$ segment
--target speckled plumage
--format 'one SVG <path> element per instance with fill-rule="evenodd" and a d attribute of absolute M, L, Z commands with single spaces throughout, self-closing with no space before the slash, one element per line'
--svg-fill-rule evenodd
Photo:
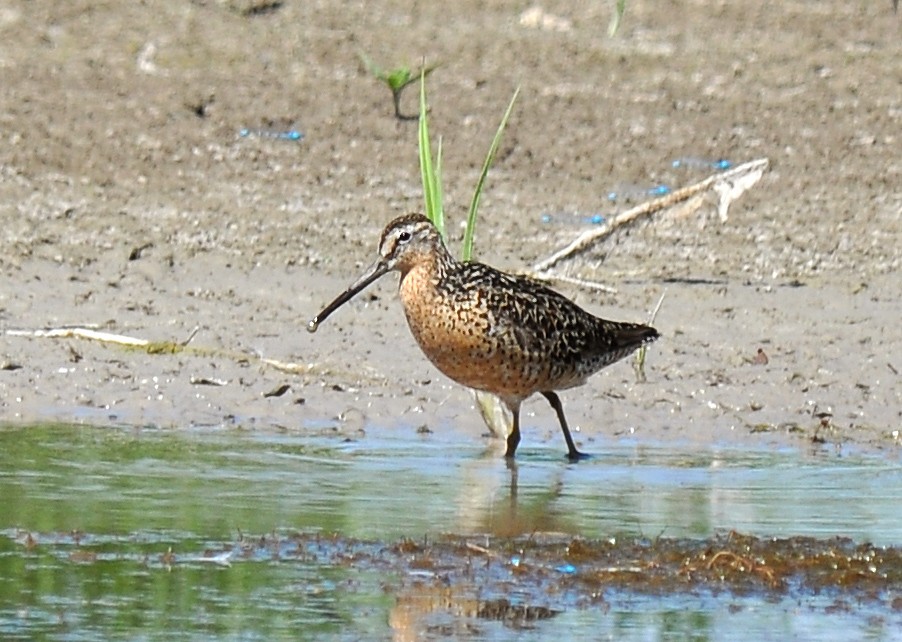
<path fill-rule="evenodd" d="M 444 374 L 464 386 L 496 394 L 512 411 L 515 423 L 507 441 L 507 456 L 512 458 L 519 442 L 519 408 L 523 400 L 538 392 L 547 398 L 556 412 L 572 459 L 582 456 L 573 443 L 556 391 L 582 385 L 589 376 L 658 337 L 656 329 L 644 325 L 603 320 L 585 311 L 570 300 L 533 279 L 501 272 L 483 264 L 457 262 L 448 252 L 431 222 L 423 215 L 413 214 L 394 219 L 383 231 L 379 246 L 379 258 L 368 271 L 309 324 L 311 332 L 332 312 L 387 271 L 400 271 L 400 295 L 410 328 L 425 355 Z"/>

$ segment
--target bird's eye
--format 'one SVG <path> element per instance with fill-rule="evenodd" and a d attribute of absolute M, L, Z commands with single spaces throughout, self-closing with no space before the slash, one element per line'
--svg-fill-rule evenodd
<path fill-rule="evenodd" d="M 411 233 L 408 231 L 402 231 L 398 236 L 399 241 L 402 242 L 406 242 L 410 240 L 411 238 Z"/>

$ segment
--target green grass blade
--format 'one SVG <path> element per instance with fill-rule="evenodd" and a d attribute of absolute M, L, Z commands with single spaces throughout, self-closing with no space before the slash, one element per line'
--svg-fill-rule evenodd
<path fill-rule="evenodd" d="M 520 91 L 519 86 L 514 93 L 496 132 L 483 165 L 481 173 L 476 185 L 469 209 L 462 250 L 462 260 L 466 262 L 471 260 L 479 202 L 488 171 L 494 159 L 512 110 Z"/>
<path fill-rule="evenodd" d="M 400 88 L 401 89 L 412 83 L 417 81 L 419 79 L 423 80 L 427 76 L 440 65 L 437 64 L 426 67 L 423 67 L 420 73 L 414 74 L 410 74 L 409 77 Z"/>
<path fill-rule="evenodd" d="M 609 37 L 613 37 L 619 29 L 625 9 L 626 0 L 617 0 L 614 13 L 609 24 L 608 31 Z"/>
<path fill-rule="evenodd" d="M 425 85 L 421 83 L 420 94 L 420 102 L 418 132 L 418 152 L 424 198 L 425 215 L 434 222 L 434 210 L 432 198 L 432 186 L 433 172 L 426 111 L 426 102 Z"/>
<path fill-rule="evenodd" d="M 443 238 L 446 239 L 446 235 L 443 206 L 442 160 L 443 152 L 443 137 L 439 135 L 436 154 L 434 162 L 433 183 L 433 197 L 434 201 L 437 205 L 439 223 L 437 226 Z"/>
<path fill-rule="evenodd" d="M 412 74 L 410 69 L 402 67 L 394 70 L 385 76 L 385 81 L 389 87 L 394 92 L 399 92 L 410 83 L 415 81 L 417 77 Z"/>
<path fill-rule="evenodd" d="M 385 79 L 385 72 L 377 65 L 363 52 L 359 52 L 358 55 L 366 70 L 375 78 L 384 81 Z"/>
<path fill-rule="evenodd" d="M 428 120 L 425 81 L 425 74 L 421 69 L 420 102 L 418 135 L 419 149 L 419 159 L 424 197 L 425 214 L 433 223 L 444 239 L 445 229 L 442 203 L 441 184 L 433 163 L 428 127 Z M 441 167 L 440 149 L 437 163 L 439 171 Z"/>

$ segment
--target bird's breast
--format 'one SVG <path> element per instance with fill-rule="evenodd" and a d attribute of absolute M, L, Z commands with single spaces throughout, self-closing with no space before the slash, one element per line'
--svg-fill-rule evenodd
<path fill-rule="evenodd" d="M 509 396 L 524 397 L 535 391 L 534 378 L 518 350 L 515 339 L 507 332 L 500 332 L 492 310 L 487 307 L 485 297 L 481 296 L 479 288 L 444 288 L 428 270 L 415 267 L 402 276 L 400 283 L 400 296 L 411 331 L 423 352 L 435 366 L 447 376 L 465 386 Z"/>

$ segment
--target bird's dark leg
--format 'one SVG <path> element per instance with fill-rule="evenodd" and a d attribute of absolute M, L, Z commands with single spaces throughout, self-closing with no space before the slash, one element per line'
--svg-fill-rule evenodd
<path fill-rule="evenodd" d="M 510 498 L 512 511 L 516 512 L 516 505 L 518 493 L 518 464 L 515 458 L 511 457 L 506 457 L 505 460 L 507 469 L 508 469 L 511 475 L 510 486 Z"/>
<path fill-rule="evenodd" d="M 513 416 L 512 428 L 506 440 L 507 445 L 505 453 L 505 458 L 513 458 L 521 438 L 519 427 L 519 417 L 520 403 L 515 403 L 507 402 L 507 405 Z"/>
<path fill-rule="evenodd" d="M 573 441 L 564 413 L 561 401 L 556 393 L 552 391 L 543 391 L 541 394 L 547 399 L 552 407 L 555 411 L 561 426 L 568 448 L 568 458 L 573 461 L 589 457 L 590 456 L 577 450 Z"/>

